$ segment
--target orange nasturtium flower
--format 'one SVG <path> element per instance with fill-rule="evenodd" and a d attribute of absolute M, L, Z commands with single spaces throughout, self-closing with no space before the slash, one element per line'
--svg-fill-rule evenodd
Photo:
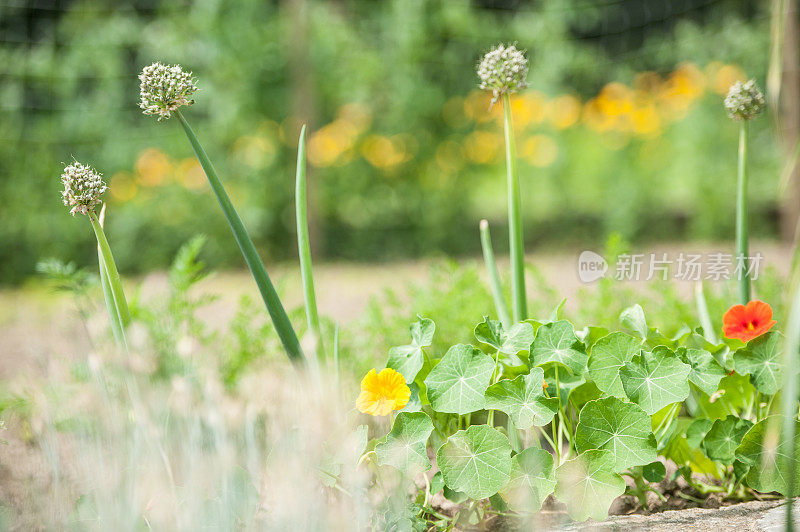
<path fill-rule="evenodd" d="M 405 407 L 409 400 L 411 392 L 405 381 L 403 375 L 391 368 L 385 368 L 378 374 L 375 369 L 370 370 L 361 382 L 361 391 L 356 401 L 356 405 L 359 411 L 374 416 L 386 416 L 394 410 L 399 410 Z"/>
<path fill-rule="evenodd" d="M 776 321 L 772 319 L 773 313 L 771 306 L 764 302 L 757 300 L 748 302 L 746 306 L 740 304 L 732 306 L 723 316 L 723 330 L 725 337 L 733 339 L 737 338 L 745 342 L 747 342 L 767 332 L 775 325 Z"/>

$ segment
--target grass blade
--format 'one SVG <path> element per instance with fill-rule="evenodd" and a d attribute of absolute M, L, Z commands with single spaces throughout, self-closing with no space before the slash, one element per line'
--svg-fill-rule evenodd
<path fill-rule="evenodd" d="M 698 281 L 695 285 L 695 300 L 699 318 L 703 331 L 703 335 L 709 343 L 716 345 L 718 342 L 712 323 L 708 309 L 702 281 Z"/>
<path fill-rule="evenodd" d="M 511 111 L 510 99 L 508 93 L 503 93 L 504 125 L 506 153 L 508 199 L 509 231 L 509 240 L 512 280 L 513 310 L 514 321 L 518 322 L 527 318 L 527 307 L 525 286 L 524 253 L 524 244 L 522 228 L 520 191 L 516 160 L 516 148 Z"/>
<path fill-rule="evenodd" d="M 179 111 L 175 112 L 216 196 L 246 262 L 257 285 L 273 323 L 288 356 L 293 363 L 302 363 L 304 358 L 299 341 L 284 308 L 257 252 L 253 243 L 220 180 L 210 160 L 189 124 Z"/>
<path fill-rule="evenodd" d="M 794 441 L 796 422 L 798 415 L 798 368 L 800 364 L 797 354 L 800 349 L 800 283 L 795 288 L 794 300 L 789 314 L 783 351 L 785 369 L 781 400 L 782 425 L 782 440 L 790 442 Z M 794 530 L 793 521 L 792 504 L 794 495 L 791 491 L 796 477 L 795 460 L 787 460 L 786 467 L 787 487 L 788 485 L 786 522 L 785 530 L 790 531 Z"/>
<path fill-rule="evenodd" d="M 105 302 L 109 315 L 111 328 L 116 342 L 122 347 L 127 349 L 127 344 L 123 327 L 121 323 L 118 310 L 114 301 L 109 281 L 108 274 L 99 244 L 96 252 L 98 252 L 98 260 L 100 280 Z M 104 227 L 106 204 L 103 204 L 99 216 L 99 223 L 101 227 Z"/>
<path fill-rule="evenodd" d="M 480 223 L 480 235 L 483 255 L 490 282 L 491 289 L 498 317 L 501 323 L 506 330 L 510 329 L 511 321 L 506 305 L 492 247 L 490 231 L 488 221 L 484 219 Z"/>
<path fill-rule="evenodd" d="M 296 217 L 298 250 L 306 314 L 309 332 L 312 336 L 317 358 L 321 360 L 325 354 L 315 294 L 307 214 L 307 188 L 305 148 L 306 126 L 302 126 L 298 147 L 296 178 Z"/>

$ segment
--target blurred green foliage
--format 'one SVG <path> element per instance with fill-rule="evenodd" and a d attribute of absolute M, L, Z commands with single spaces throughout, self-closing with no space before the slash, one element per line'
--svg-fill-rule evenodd
<path fill-rule="evenodd" d="M 0 5 L 0 284 L 30 276 L 38 259 L 51 255 L 88 266 L 96 261 L 93 239 L 85 220 L 69 217 L 59 198 L 61 163 L 75 158 L 95 165 L 111 182 L 107 231 L 123 273 L 165 267 L 183 242 L 198 232 L 209 236 L 204 255 L 210 266 L 241 265 L 240 256 L 177 123 L 142 116 L 137 108 L 139 70 L 154 60 L 183 64 L 200 79 L 196 105 L 186 110 L 267 263 L 296 256 L 292 204 L 295 146 L 300 120 L 310 121 L 312 239 L 319 255 L 351 259 L 379 259 L 441 253 L 479 253 L 478 219 L 494 220 L 497 250 L 504 250 L 505 189 L 500 130 L 484 96 L 476 92 L 475 63 L 483 51 L 499 41 L 515 41 L 530 52 L 530 88 L 515 111 L 519 130 L 523 200 L 529 244 L 600 241 L 612 230 L 632 239 L 727 238 L 732 232 L 737 127 L 724 116 L 720 91 L 737 76 L 756 76 L 763 85 L 769 44 L 769 3 L 643 0 L 639 2 L 486 0 L 335 0 L 60 1 Z M 754 236 L 773 235 L 778 157 L 766 118 L 753 126 L 752 209 Z"/>

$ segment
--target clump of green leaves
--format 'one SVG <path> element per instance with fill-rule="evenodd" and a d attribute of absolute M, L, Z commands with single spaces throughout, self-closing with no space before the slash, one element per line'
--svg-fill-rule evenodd
<path fill-rule="evenodd" d="M 647 494 L 666 476 L 665 460 L 674 462 L 696 498 L 716 491 L 729 498 L 746 499 L 758 492 L 788 492 L 799 489 L 781 480 L 781 469 L 788 460 L 798 460 L 788 444 L 769 437 L 771 403 L 782 383 L 781 333 L 772 331 L 746 343 L 731 339 L 712 345 L 697 331 L 684 327 L 669 337 L 647 323 L 643 308 L 637 304 L 622 311 L 618 331 L 593 326 L 578 330 L 555 311 L 550 320 L 524 320 L 507 329 L 487 317 L 473 329 L 473 340 L 439 350 L 434 321 L 421 317 L 411 325 L 411 343 L 391 349 L 386 366 L 402 373 L 412 391 L 412 400 L 395 416 L 389 434 L 372 442 L 362 461 L 374 460 L 376 467 L 391 467 L 410 479 L 424 475 L 424 488 L 416 499 L 417 518 L 426 518 L 429 524 L 442 523 L 442 515 L 429 503 L 437 493 L 464 507 L 455 518 L 473 524 L 496 513 L 525 515 L 539 511 L 549 494 L 564 504 L 572 520 L 604 519 L 613 500 L 624 493 L 636 497 L 644 506 Z M 632 487 L 627 486 L 623 476 L 632 478 Z"/>

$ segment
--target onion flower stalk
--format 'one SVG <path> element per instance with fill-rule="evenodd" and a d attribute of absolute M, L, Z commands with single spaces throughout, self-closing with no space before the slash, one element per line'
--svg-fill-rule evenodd
<path fill-rule="evenodd" d="M 298 338 L 276 291 L 249 235 L 240 217 L 234 207 L 208 156 L 191 127 L 179 109 L 194 104 L 192 96 L 198 89 L 191 72 L 184 71 L 180 65 L 166 65 L 156 62 L 144 68 L 139 76 L 140 84 L 140 107 L 146 115 L 156 115 L 158 120 L 167 119 L 174 113 L 183 129 L 218 201 L 246 262 L 258 287 L 265 305 L 288 357 L 294 363 L 300 364 L 304 362 L 304 356 Z"/>
<path fill-rule="evenodd" d="M 525 284 L 524 249 L 524 242 L 522 226 L 520 188 L 516 160 L 516 147 L 511 110 L 510 95 L 527 87 L 528 62 L 523 52 L 512 45 L 501 44 L 484 55 L 477 68 L 477 74 L 481 81 L 479 88 L 493 92 L 492 104 L 501 98 L 503 108 L 506 155 L 510 258 L 512 276 L 513 318 L 516 323 L 527 318 L 527 308 Z"/>
<path fill-rule="evenodd" d="M 751 290 L 749 270 L 749 239 L 747 202 L 748 166 L 749 122 L 753 119 L 764 109 L 765 98 L 753 79 L 744 83 L 738 81 L 731 87 L 724 101 L 725 108 L 730 118 L 740 123 L 737 177 L 736 236 L 736 255 L 738 263 L 739 275 L 739 303 L 745 305 L 751 300 Z"/>

